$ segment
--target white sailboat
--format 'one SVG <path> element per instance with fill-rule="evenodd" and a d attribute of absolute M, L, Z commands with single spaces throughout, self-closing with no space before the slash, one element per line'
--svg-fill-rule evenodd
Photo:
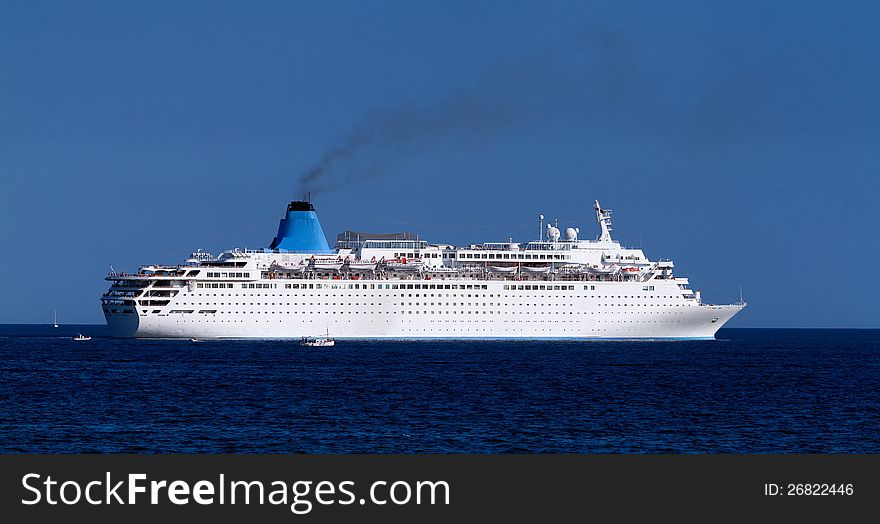
<path fill-rule="evenodd" d="M 58 328 L 59 326 L 58 322 L 57 321 L 57 310 L 55 310 L 54 313 L 53 320 L 53 324 L 54 328 Z"/>

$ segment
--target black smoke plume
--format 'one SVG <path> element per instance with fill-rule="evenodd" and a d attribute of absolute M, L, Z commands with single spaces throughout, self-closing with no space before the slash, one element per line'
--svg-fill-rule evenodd
<path fill-rule="evenodd" d="M 300 176 L 299 192 L 315 194 L 333 190 L 341 186 L 386 173 L 397 158 L 443 140 L 473 141 L 490 140 L 514 126 L 536 119 L 554 119 L 566 106 L 611 105 L 631 96 L 639 72 L 629 42 L 624 34 L 606 29 L 591 27 L 581 33 L 569 51 L 574 57 L 573 63 L 565 64 L 567 53 L 542 52 L 530 57 L 498 64 L 488 69 L 469 86 L 457 89 L 430 103 L 404 104 L 377 112 L 358 125 L 325 151 L 317 163 L 305 170 Z"/>

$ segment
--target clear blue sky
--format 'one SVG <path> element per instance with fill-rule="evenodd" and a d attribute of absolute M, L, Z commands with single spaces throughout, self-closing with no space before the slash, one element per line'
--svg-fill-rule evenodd
<path fill-rule="evenodd" d="M 463 243 L 534 238 L 537 212 L 594 236 L 593 198 L 615 210 L 615 236 L 628 245 L 642 245 L 650 257 L 670 257 L 710 301 L 736 300 L 740 284 L 750 305 L 730 326 L 808 326 L 879 327 L 880 300 L 871 264 L 880 256 L 880 100 L 880 3 L 874 2 L 88 2 L 7 1 L 0 4 L 0 260 L 1 323 L 49 322 L 56 307 L 62 323 L 103 323 L 99 301 L 108 264 L 125 271 L 146 263 L 180 261 L 196 248 L 264 247 L 271 241 L 286 202 L 298 196 L 300 177 L 328 154 L 354 141 L 358 147 L 331 165 L 314 200 L 329 238 L 345 228 L 375 231 L 414 230 L 430 241 Z"/>

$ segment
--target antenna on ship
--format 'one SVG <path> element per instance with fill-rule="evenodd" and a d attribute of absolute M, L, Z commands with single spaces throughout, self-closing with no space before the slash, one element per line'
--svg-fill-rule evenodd
<path fill-rule="evenodd" d="M 539 221 L 539 239 L 542 243 L 543 241 L 543 223 L 544 217 L 543 213 L 538 215 Z"/>

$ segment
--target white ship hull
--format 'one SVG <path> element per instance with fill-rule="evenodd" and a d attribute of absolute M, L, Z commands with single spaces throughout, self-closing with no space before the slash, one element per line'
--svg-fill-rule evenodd
<path fill-rule="evenodd" d="M 706 305 L 684 298 L 674 281 L 665 282 L 654 281 L 649 292 L 641 282 L 541 282 L 545 290 L 510 290 L 503 287 L 517 287 L 514 282 L 481 280 L 399 281 L 400 286 L 417 285 L 424 288 L 392 289 L 389 281 L 300 280 L 321 285 L 323 289 L 283 289 L 273 288 L 247 291 L 186 289 L 158 314 L 117 313 L 105 315 L 112 336 L 121 337 L 172 338 L 298 338 L 329 332 L 334 338 L 395 339 L 401 338 L 516 339 L 554 338 L 579 339 L 708 339 L 745 306 L 739 305 Z M 462 289 L 429 289 L 439 286 L 453 285 Z M 465 289 L 469 285 L 482 288 L 487 289 Z"/>
<path fill-rule="evenodd" d="M 699 290 L 692 290 L 688 279 L 674 276 L 672 260 L 650 261 L 640 249 L 626 248 L 610 237 L 610 211 L 594 205 L 601 233 L 597 240 L 578 240 L 578 228 L 568 228 L 562 241 L 558 227 L 547 225 L 547 238 L 522 244 L 507 242 L 456 247 L 446 244 L 431 244 L 411 233 L 391 234 L 344 233 L 338 237 L 336 249 L 330 249 L 311 202 L 292 201 L 279 224 L 278 233 L 268 249 L 224 251 L 218 258 L 199 251 L 178 266 L 149 265 L 132 274 L 111 272 L 105 279 L 113 283 L 100 301 L 112 336 L 124 337 L 187 338 L 303 338 L 326 334 L 339 338 L 380 339 L 387 338 L 508 339 L 564 338 L 569 339 L 709 339 L 746 304 L 704 305 Z"/>

